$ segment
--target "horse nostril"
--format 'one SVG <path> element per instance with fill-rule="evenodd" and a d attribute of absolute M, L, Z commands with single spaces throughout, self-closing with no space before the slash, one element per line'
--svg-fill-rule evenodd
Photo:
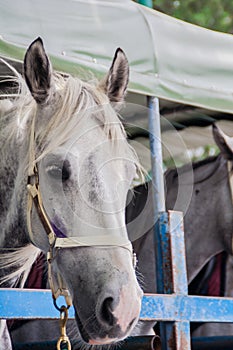
<path fill-rule="evenodd" d="M 112 326 L 115 324 L 116 320 L 114 316 L 113 317 L 112 309 L 113 299 L 112 297 L 108 297 L 103 301 L 100 312 L 100 315 L 102 322 L 106 323 L 108 326 Z"/>

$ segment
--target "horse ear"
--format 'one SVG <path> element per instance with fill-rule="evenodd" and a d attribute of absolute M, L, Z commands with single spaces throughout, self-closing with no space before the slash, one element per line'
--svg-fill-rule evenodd
<path fill-rule="evenodd" d="M 233 137 L 230 137 L 225 134 L 224 133 L 216 124 L 213 124 L 212 128 L 213 134 L 214 139 L 221 152 L 221 153 L 225 159 L 230 160 L 232 160 L 233 158 Z"/>
<path fill-rule="evenodd" d="M 129 79 L 129 66 L 128 61 L 124 52 L 122 49 L 118 48 L 115 53 L 111 67 L 102 85 L 102 87 L 103 87 L 111 102 L 122 102 L 124 99 L 125 94 Z"/>
<path fill-rule="evenodd" d="M 45 52 L 42 39 L 40 37 L 32 42 L 27 51 L 24 60 L 24 76 L 29 89 L 32 95 L 38 104 L 46 103 L 50 94 L 51 82 L 52 71 L 50 62 Z"/>

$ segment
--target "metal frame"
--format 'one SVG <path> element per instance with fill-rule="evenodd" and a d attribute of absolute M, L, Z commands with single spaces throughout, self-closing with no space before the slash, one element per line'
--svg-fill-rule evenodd
<path fill-rule="evenodd" d="M 183 214 L 178 212 L 170 212 L 166 213 L 164 207 L 165 200 L 164 195 L 164 185 L 160 169 L 162 169 L 162 155 L 159 104 L 159 99 L 150 97 L 148 102 L 149 112 L 149 120 L 150 142 L 152 165 L 152 173 L 154 205 L 154 215 L 156 220 L 154 235 L 156 258 L 156 264 L 157 292 L 166 295 L 154 296 L 158 304 L 161 297 L 163 301 L 160 307 L 164 311 L 172 310 L 173 317 L 170 320 L 166 319 L 166 312 L 164 312 L 160 326 L 160 330 L 162 343 L 162 350 L 191 350 L 190 322 L 233 322 L 233 298 L 220 298 L 188 296 L 188 285 L 185 252 L 185 247 L 183 225 Z M 233 346 L 233 339 L 227 341 Z M 170 306 L 168 300 L 174 300 Z M 223 348 L 219 346 L 219 350 Z M 157 157 L 154 153 L 157 152 Z"/>

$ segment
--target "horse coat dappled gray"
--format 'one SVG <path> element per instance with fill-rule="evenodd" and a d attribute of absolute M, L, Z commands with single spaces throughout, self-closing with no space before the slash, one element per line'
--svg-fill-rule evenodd
<path fill-rule="evenodd" d="M 91 344 L 108 344 L 124 338 L 131 332 L 138 320 L 140 309 L 142 293 L 137 281 L 132 260 L 132 251 L 125 224 L 125 203 L 128 190 L 137 171 L 141 171 L 137 158 L 131 147 L 127 144 L 125 133 L 113 107 L 118 105 L 122 102 L 128 82 L 128 62 L 122 50 L 117 50 L 107 77 L 101 84 L 93 84 L 85 83 L 75 78 L 53 74 L 50 62 L 45 52 L 42 41 L 39 37 L 30 46 L 25 56 L 24 65 L 24 74 L 26 82 L 19 76 L 17 77 L 20 88 L 18 97 L 12 101 L 2 101 L 1 106 L 1 163 L 0 167 L 1 195 L 1 233 L 0 242 L 2 251 L 1 262 L 1 278 L 3 286 L 13 286 L 18 280 L 23 287 L 32 264 L 40 252 L 49 253 L 54 284 L 58 284 L 60 290 L 59 279 L 69 293 L 77 313 L 76 318 L 82 338 Z M 42 205 L 49 223 L 53 239 L 46 234 L 46 229 L 35 205 L 31 200 L 34 195 L 29 186 L 39 188 Z M 27 205 L 30 201 L 30 207 L 27 214 Z M 29 196 L 27 190 L 27 182 L 30 190 Z"/>

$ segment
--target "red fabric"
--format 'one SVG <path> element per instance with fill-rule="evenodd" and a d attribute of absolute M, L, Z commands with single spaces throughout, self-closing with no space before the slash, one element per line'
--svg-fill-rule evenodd
<path fill-rule="evenodd" d="M 221 253 L 216 256 L 216 261 L 214 270 L 209 279 L 208 284 L 208 296 L 221 296 L 221 282 L 222 264 L 222 253 Z"/>
<path fill-rule="evenodd" d="M 37 289 L 42 289 L 44 288 L 43 283 L 44 278 L 44 274 L 45 258 L 43 254 L 41 254 L 37 259 L 33 265 L 26 282 L 24 288 Z"/>

